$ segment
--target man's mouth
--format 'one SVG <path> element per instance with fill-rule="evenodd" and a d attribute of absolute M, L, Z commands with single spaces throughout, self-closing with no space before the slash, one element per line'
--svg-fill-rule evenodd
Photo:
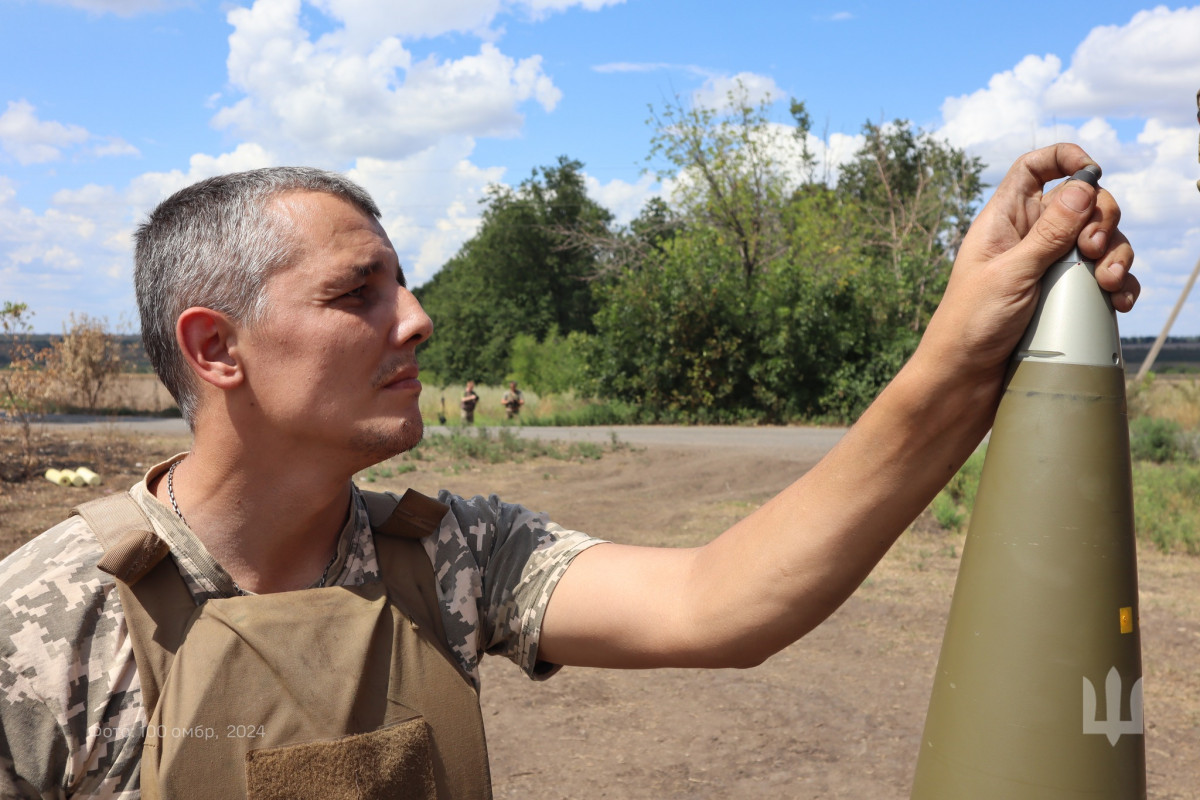
<path fill-rule="evenodd" d="M 395 365 L 391 365 L 382 371 L 383 377 L 376 381 L 376 386 L 382 389 L 416 388 L 419 392 L 421 386 L 418 378 L 419 370 L 417 363 L 411 362 L 397 369 Z"/>

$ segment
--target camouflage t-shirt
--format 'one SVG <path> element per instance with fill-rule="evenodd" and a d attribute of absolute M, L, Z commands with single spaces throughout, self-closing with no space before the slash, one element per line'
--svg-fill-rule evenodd
<path fill-rule="evenodd" d="M 104 551 L 83 519 L 72 516 L 0 561 L 0 797 L 88 797 L 138 800 L 140 759 L 147 714 L 142 705 L 140 682 L 114 578 L 95 567 Z M 537 660 L 538 635 L 551 592 L 574 555 L 601 541 L 551 523 L 545 516 L 491 497 L 462 498 L 442 491 L 437 498 L 451 508 L 436 531 L 422 540 L 437 577 L 445 629 L 453 654 L 478 688 L 479 655 L 489 653 L 507 656 L 535 679 L 547 678 L 558 668 Z M 153 468 L 131 492 L 169 548 L 196 603 L 237 594 L 234 582 L 176 515 L 148 492 L 146 485 L 165 470 L 170 461 Z M 358 585 L 379 579 L 375 549 L 362 496 L 354 490 L 352 510 L 340 537 L 328 584 Z"/>

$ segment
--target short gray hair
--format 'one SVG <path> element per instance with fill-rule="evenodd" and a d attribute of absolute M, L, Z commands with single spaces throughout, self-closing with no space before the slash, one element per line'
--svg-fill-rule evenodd
<path fill-rule="evenodd" d="M 134 278 L 144 346 L 156 373 L 180 407 L 184 419 L 194 428 L 198 397 L 196 382 L 176 340 L 175 326 L 181 312 L 196 305 L 227 314 L 237 322 L 252 325 L 263 317 L 267 304 L 263 289 L 270 275 L 293 259 L 297 245 L 289 219 L 267 207 L 276 196 L 295 191 L 321 192 L 341 197 L 376 219 L 382 215 L 367 191 L 338 173 L 303 167 L 275 167 L 217 176 L 178 191 L 158 205 L 136 231 Z"/>

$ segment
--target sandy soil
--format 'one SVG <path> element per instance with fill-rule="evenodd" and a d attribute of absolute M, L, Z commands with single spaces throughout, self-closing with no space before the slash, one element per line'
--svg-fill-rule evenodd
<path fill-rule="evenodd" d="M 497 798 L 907 798 L 963 538 L 920 524 L 905 535 L 853 598 L 813 634 L 752 670 L 620 672 L 569 668 L 545 683 L 529 682 L 509 663 L 489 658 L 483 666 L 483 704 Z M 621 542 L 681 546 L 705 542 L 803 472 L 807 462 L 759 450 L 647 447 L 580 464 L 548 460 L 453 472 L 436 466 L 373 484 L 371 488 L 413 487 L 429 493 L 442 486 L 463 494 L 492 493 L 550 512 L 562 524 Z M 1200 797 L 1200 559 L 1159 555 L 1144 548 L 1139 553 L 1149 797 L 1167 800 Z M 61 516 L 74 503 L 106 487 L 69 492 L 42 481 L 0 496 L 0 553 Z M 151 438 L 140 440 L 106 485 L 124 486 L 138 479 L 138 466 L 186 444 L 178 440 Z M 89 446 L 86 434 L 69 452 L 81 453 Z"/>

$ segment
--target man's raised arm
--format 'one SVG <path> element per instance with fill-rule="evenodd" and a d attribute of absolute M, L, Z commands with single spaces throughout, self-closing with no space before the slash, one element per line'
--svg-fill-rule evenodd
<path fill-rule="evenodd" d="M 1045 194 L 1044 185 L 1094 163 L 1075 145 L 1058 145 L 1024 155 L 1010 170 L 969 231 L 958 254 L 945 295 L 913 357 L 837 445 L 817 466 L 745 519 L 703 547 L 688 549 L 649 548 L 610 544 L 593 547 L 576 558 L 554 591 L 542 628 L 538 658 L 552 663 L 629 668 L 671 666 L 722 667 L 755 665 L 807 633 L 845 601 L 894 542 L 968 457 L 992 424 L 1008 361 L 1035 310 L 1041 274 L 1075 244 L 1097 262 L 1096 279 L 1120 311 L 1130 310 L 1140 289 L 1129 271 L 1134 252 L 1117 227 L 1120 212 L 1110 194 L 1075 180 Z"/>

